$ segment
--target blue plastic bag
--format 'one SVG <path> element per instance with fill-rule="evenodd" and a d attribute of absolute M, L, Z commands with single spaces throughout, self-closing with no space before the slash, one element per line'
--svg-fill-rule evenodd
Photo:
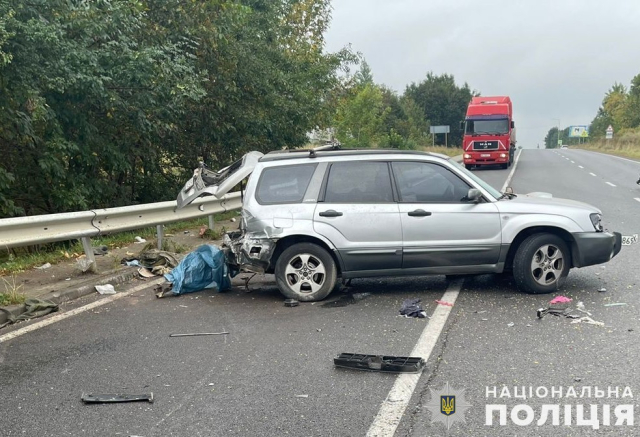
<path fill-rule="evenodd" d="M 220 249 L 212 245 L 204 245 L 197 248 L 186 256 L 170 273 L 164 275 L 165 279 L 173 284 L 171 291 L 176 295 L 198 291 L 211 288 L 217 288 L 219 292 L 230 288 L 231 284 L 224 254 Z"/>

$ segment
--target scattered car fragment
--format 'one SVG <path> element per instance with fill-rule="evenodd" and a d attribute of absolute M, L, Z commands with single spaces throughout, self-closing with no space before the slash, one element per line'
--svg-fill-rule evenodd
<path fill-rule="evenodd" d="M 426 361 L 419 357 L 381 356 L 383 355 L 368 355 L 348 353 L 341 353 L 338 357 L 334 358 L 334 366 L 339 367 L 361 370 L 376 371 L 398 373 L 416 373 L 422 370 Z"/>
<path fill-rule="evenodd" d="M 154 402 L 153 393 L 147 394 L 138 394 L 134 395 L 124 394 L 82 394 L 81 399 L 84 403 L 118 403 L 127 402 L 146 401 L 152 403 Z"/>
<path fill-rule="evenodd" d="M 426 313 L 419 304 L 422 300 L 415 298 L 417 299 L 408 299 L 403 302 L 401 307 L 399 311 L 401 315 L 406 317 L 423 318 L 428 318 Z"/>
<path fill-rule="evenodd" d="M 221 335 L 226 335 L 230 333 L 228 332 L 217 332 L 215 333 L 192 333 L 174 334 L 170 334 L 169 337 L 185 337 L 200 336 Z"/>
<path fill-rule="evenodd" d="M 95 288 L 98 293 L 102 295 L 107 294 L 115 294 L 116 292 L 114 286 L 110 284 L 107 284 L 103 285 L 96 285 Z"/>
<path fill-rule="evenodd" d="M 223 249 L 232 275 L 239 271 L 274 273 L 278 287 L 285 297 L 303 301 L 320 301 L 332 292 L 339 277 L 343 280 L 360 277 L 430 274 L 452 275 L 512 272 L 518 288 L 530 294 L 555 292 L 563 283 L 570 269 L 608 262 L 622 250 L 621 234 L 604 230 L 600 210 L 586 203 L 554 198 L 546 192 L 518 196 L 511 191 L 499 192 L 457 163 L 443 155 L 401 150 L 339 150 L 331 146 L 312 150 L 286 150 L 267 153 L 253 152 L 216 173 L 201 165 L 179 193 L 177 203 L 181 208 L 203 194 L 220 198 L 248 177 L 239 229 L 223 236 Z"/>

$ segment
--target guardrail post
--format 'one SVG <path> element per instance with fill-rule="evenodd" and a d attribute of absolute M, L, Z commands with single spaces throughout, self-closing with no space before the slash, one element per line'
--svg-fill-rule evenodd
<path fill-rule="evenodd" d="M 157 225 L 157 242 L 158 250 L 162 250 L 163 246 L 163 238 L 164 234 L 163 225 Z"/>
<path fill-rule="evenodd" d="M 88 270 L 93 273 L 98 273 L 98 270 L 96 261 L 92 246 L 91 245 L 91 241 L 89 237 L 82 237 L 81 240 L 85 254 L 86 258 L 90 263 Z"/>
<path fill-rule="evenodd" d="M 215 222 L 214 219 L 214 215 L 209 215 L 208 218 L 209 228 L 212 232 L 214 229 Z"/>

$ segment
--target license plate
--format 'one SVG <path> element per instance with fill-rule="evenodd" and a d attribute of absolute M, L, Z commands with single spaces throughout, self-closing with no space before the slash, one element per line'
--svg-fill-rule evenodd
<path fill-rule="evenodd" d="M 638 234 L 635 234 L 627 236 L 622 236 L 622 245 L 629 245 L 634 244 L 638 242 Z"/>
<path fill-rule="evenodd" d="M 492 155 L 488 154 L 482 154 L 479 156 L 484 157 L 489 157 Z"/>

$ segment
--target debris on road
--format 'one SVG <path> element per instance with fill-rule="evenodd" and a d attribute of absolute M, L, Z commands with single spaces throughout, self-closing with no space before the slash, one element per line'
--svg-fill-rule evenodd
<path fill-rule="evenodd" d="M 169 337 L 185 337 L 200 336 L 221 335 L 226 335 L 230 333 L 225 331 L 226 332 L 208 333 L 192 333 L 174 334 L 170 334 Z"/>
<path fill-rule="evenodd" d="M 116 292 L 113 285 L 109 284 L 104 284 L 106 285 L 96 285 L 95 288 L 98 293 L 102 295 L 107 294 L 115 294 Z"/>
<path fill-rule="evenodd" d="M 512 327 L 515 326 L 515 323 L 511 322 L 507 324 L 508 327 Z"/>
<path fill-rule="evenodd" d="M 589 316 L 593 315 L 588 311 L 586 309 L 583 302 L 578 302 L 577 306 L 576 304 L 576 309 L 581 312 L 586 314 Z"/>
<path fill-rule="evenodd" d="M 590 317 L 586 316 L 584 316 L 574 320 L 571 322 L 572 324 L 581 323 L 585 323 L 603 327 L 606 325 L 602 322 L 596 321 Z"/>
<path fill-rule="evenodd" d="M 204 237 L 205 234 L 208 229 L 209 229 L 207 225 L 202 225 L 199 231 L 199 235 L 200 237 Z"/>
<path fill-rule="evenodd" d="M 108 253 L 108 247 L 105 245 L 100 245 L 102 246 L 92 247 L 93 254 L 96 255 L 100 256 L 101 255 L 107 255 Z"/>
<path fill-rule="evenodd" d="M 425 361 L 420 357 L 406 357 L 394 356 L 368 355 L 348 353 L 341 353 L 338 357 L 334 358 L 334 366 L 339 367 L 361 370 L 376 371 L 398 373 L 417 373 L 424 367 Z"/>
<path fill-rule="evenodd" d="M 24 302 L 25 310 L 22 314 L 15 316 L 7 310 L 0 308 L 0 310 L 6 313 L 7 317 L 7 321 L 0 325 L 0 329 L 6 326 L 20 321 L 24 321 L 44 316 L 50 313 L 58 311 L 59 306 L 52 301 L 34 298 L 30 298 Z"/>
<path fill-rule="evenodd" d="M 419 304 L 421 300 L 416 298 L 414 299 L 408 299 L 404 300 L 399 311 L 401 315 L 407 317 L 422 318 L 426 318 L 427 316 L 426 312 L 423 310 Z"/>
<path fill-rule="evenodd" d="M 157 298 L 161 298 L 166 297 L 169 295 L 174 295 L 172 291 L 172 285 L 174 284 L 168 283 L 164 283 L 162 284 L 156 285 L 154 288 L 154 292 Z"/>
<path fill-rule="evenodd" d="M 440 300 L 438 300 L 434 301 L 440 305 L 447 306 L 448 306 L 452 307 L 453 305 L 452 303 Z"/>
<path fill-rule="evenodd" d="M 138 270 L 139 275 L 144 278 L 149 278 L 157 276 L 152 272 L 146 268 L 142 267 Z"/>
<path fill-rule="evenodd" d="M 136 243 L 145 243 L 146 241 L 147 240 L 139 236 L 137 236 L 134 238 Z"/>
<path fill-rule="evenodd" d="M 35 269 L 42 270 L 44 270 L 52 267 L 52 265 L 48 262 L 40 266 L 35 267 Z"/>
<path fill-rule="evenodd" d="M 550 305 L 563 304 L 567 304 L 573 301 L 572 300 L 572 299 L 565 296 L 556 296 L 554 299 L 549 302 Z"/>
<path fill-rule="evenodd" d="M 119 403 L 124 402 L 147 401 L 151 403 L 154 403 L 153 392 L 148 394 L 133 395 L 121 394 L 99 394 L 95 395 L 91 394 L 82 394 L 81 399 L 84 403 Z"/>
<path fill-rule="evenodd" d="M 608 290 L 605 288 L 601 288 L 597 291 L 600 292 L 605 292 Z"/>
<path fill-rule="evenodd" d="M 91 267 L 93 263 L 94 262 L 90 260 L 83 255 L 83 256 L 76 259 L 76 265 L 79 270 L 83 273 L 87 272 Z"/>
<path fill-rule="evenodd" d="M 284 304 L 284 306 L 289 307 L 295 307 L 299 305 L 299 301 L 298 301 L 295 299 L 285 299 Z"/>
<path fill-rule="evenodd" d="M 208 244 L 200 246 L 190 253 L 169 273 L 164 275 L 165 279 L 172 284 L 172 293 L 175 295 L 199 291 L 206 289 L 216 289 L 219 291 L 224 291 L 232 287 L 229 275 L 229 270 L 226 263 L 224 254 L 218 247 Z"/>
<path fill-rule="evenodd" d="M 606 307 L 621 306 L 625 306 L 628 304 L 626 303 L 620 302 L 618 303 L 611 303 L 603 305 Z"/>
<path fill-rule="evenodd" d="M 300 395 L 295 395 L 296 398 L 307 398 L 310 396 L 307 394 L 304 394 Z"/>

